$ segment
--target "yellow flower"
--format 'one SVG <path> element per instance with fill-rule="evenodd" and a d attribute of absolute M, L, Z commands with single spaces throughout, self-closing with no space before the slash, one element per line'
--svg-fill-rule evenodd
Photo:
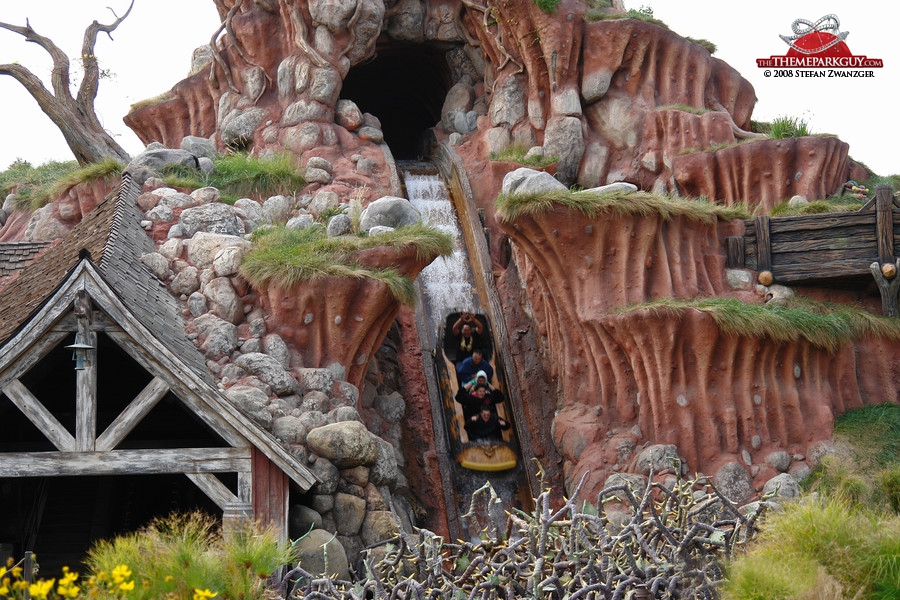
<path fill-rule="evenodd" d="M 165 582 L 170 582 L 174 581 L 174 576 L 172 575 L 166 575 L 164 579 Z"/>
<path fill-rule="evenodd" d="M 0 582 L 0 596 L 5 596 L 9 595 L 9 578 L 3 578 Z"/>
<path fill-rule="evenodd" d="M 213 592 L 207 588 L 203 590 L 195 587 L 193 595 L 193 600 L 208 600 L 217 596 L 217 592 Z"/>
<path fill-rule="evenodd" d="M 132 572 L 127 565 L 123 564 L 115 567 L 112 571 L 112 578 L 114 582 L 118 584 L 122 582 L 131 577 Z"/>
<path fill-rule="evenodd" d="M 37 600 L 45 600 L 55 584 L 55 579 L 51 579 L 49 580 L 41 580 L 28 586 L 29 593 L 31 597 Z"/>
<path fill-rule="evenodd" d="M 123 591 L 130 591 L 134 589 L 135 585 L 135 582 L 136 581 L 132 580 L 128 582 L 123 582 L 119 584 L 118 588 Z"/>

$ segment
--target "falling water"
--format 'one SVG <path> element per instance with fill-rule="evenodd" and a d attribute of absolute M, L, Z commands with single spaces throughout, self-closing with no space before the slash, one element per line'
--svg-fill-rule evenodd
<path fill-rule="evenodd" d="M 409 201 L 422 215 L 423 222 L 452 236 L 454 244 L 453 255 L 446 257 L 440 257 L 425 268 L 419 275 L 429 308 L 433 317 L 438 319 L 450 310 L 473 310 L 473 289 L 467 255 L 455 211 L 443 180 L 439 174 L 404 171 L 403 175 Z"/>

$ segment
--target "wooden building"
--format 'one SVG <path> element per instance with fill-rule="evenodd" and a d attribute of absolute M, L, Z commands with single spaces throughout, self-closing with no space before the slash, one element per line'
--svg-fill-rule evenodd
<path fill-rule="evenodd" d="M 20 557 L 27 550 L 35 551 L 46 574 L 81 557 L 92 541 L 143 526 L 150 518 L 195 508 L 230 518 L 250 517 L 275 524 L 287 538 L 289 487 L 305 492 L 317 481 L 314 475 L 273 435 L 242 414 L 218 389 L 203 356 L 186 335 L 178 302 L 139 259 L 156 248 L 140 225 L 141 213 L 134 202 L 138 192 L 126 175 L 119 190 L 90 213 L 61 241 L 29 252 L 38 254 L 19 273 L 4 273 L 0 285 L 0 498 L 0 553 Z M 23 254 L 17 244 L 0 244 L 0 264 L 15 264 L 5 257 Z"/>

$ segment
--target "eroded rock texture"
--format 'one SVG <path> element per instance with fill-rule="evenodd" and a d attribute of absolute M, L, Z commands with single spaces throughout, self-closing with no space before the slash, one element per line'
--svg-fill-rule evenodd
<path fill-rule="evenodd" d="M 600 490 L 611 471 L 628 470 L 641 443 L 676 444 L 691 470 L 713 473 L 724 462 L 750 459 L 748 466 L 764 464 L 763 458 L 775 449 L 803 455 L 811 444 L 830 437 L 835 415 L 866 404 L 895 400 L 899 380 L 888 342 L 862 340 L 832 353 L 801 340 L 791 343 L 729 335 L 721 330 L 710 315 L 691 309 L 680 315 L 667 309 L 617 312 L 628 306 L 660 298 L 689 298 L 697 296 L 732 296 L 751 302 L 763 302 L 751 292 L 735 292 L 725 282 L 722 238 L 733 225 L 693 222 L 680 218 L 602 216 L 593 220 L 562 208 L 533 220 L 524 216 L 505 228 L 511 239 L 531 309 L 563 396 L 553 423 L 553 438 L 566 462 L 565 475 L 569 486 L 589 470 L 588 496 Z M 764 468 L 756 468 L 760 483 L 775 474 Z"/>

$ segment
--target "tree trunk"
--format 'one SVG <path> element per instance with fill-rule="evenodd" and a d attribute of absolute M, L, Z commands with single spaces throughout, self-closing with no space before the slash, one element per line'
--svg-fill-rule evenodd
<path fill-rule="evenodd" d="M 51 40 L 35 32 L 27 21 L 24 27 L 0 22 L 0 28 L 19 34 L 27 40 L 40 46 L 51 56 L 53 63 L 51 78 L 52 93 L 29 69 L 16 63 L 0 65 L 0 75 L 9 75 L 19 82 L 31 94 L 41 109 L 61 131 L 66 142 L 79 164 L 84 165 L 110 158 L 126 163 L 130 160 L 130 156 L 103 128 L 95 112 L 94 105 L 100 78 L 99 66 L 94 51 L 97 34 L 102 31 L 110 35 L 129 14 L 133 6 L 133 0 L 125 14 L 109 25 L 102 25 L 95 20 L 85 30 L 81 56 L 84 74 L 76 99 L 70 92 L 70 62 L 68 56 Z"/>

